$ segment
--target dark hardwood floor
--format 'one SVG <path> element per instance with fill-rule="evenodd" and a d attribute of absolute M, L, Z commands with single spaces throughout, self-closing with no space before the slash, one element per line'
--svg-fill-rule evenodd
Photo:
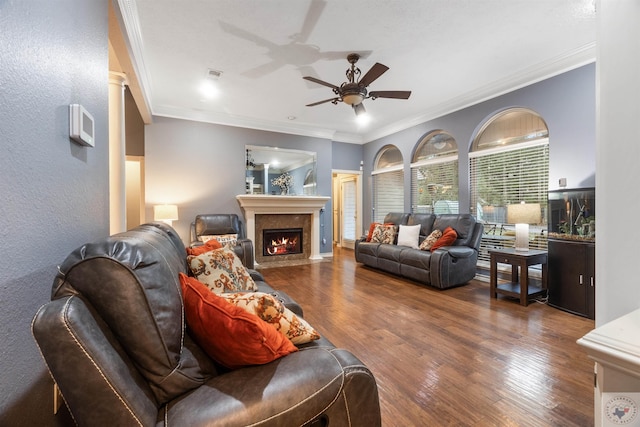
<path fill-rule="evenodd" d="M 335 248 L 333 261 L 287 267 L 261 269 L 267 282 L 288 294 L 302 305 L 307 320 L 337 346 L 351 350 L 371 369 L 377 380 L 384 426 L 593 426 L 593 363 L 575 341 L 595 327 L 593 321 L 535 302 L 524 308 L 517 301 L 502 297 L 490 299 L 488 283 L 475 280 L 464 286 L 442 291 L 356 264 L 352 250 Z"/>

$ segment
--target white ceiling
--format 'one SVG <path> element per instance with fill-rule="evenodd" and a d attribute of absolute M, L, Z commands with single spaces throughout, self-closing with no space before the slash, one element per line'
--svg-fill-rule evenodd
<path fill-rule="evenodd" d="M 362 143 L 387 135 L 461 108 L 594 61 L 595 57 L 595 0 L 202 0 L 117 0 L 131 58 L 151 114 L 333 139 L 337 141 Z M 369 86 L 369 90 L 412 90 L 409 100 L 381 99 L 363 101 L 372 121 L 367 127 L 358 127 L 350 105 L 325 103 L 311 108 L 304 105 L 333 97 L 332 89 L 301 79 L 307 74 L 338 86 L 346 80 L 347 56 L 351 51 L 362 55 L 358 65 L 363 74 L 377 61 L 391 68 Z M 223 71 L 216 83 L 220 92 L 216 99 L 207 99 L 198 91 L 209 69 Z"/>

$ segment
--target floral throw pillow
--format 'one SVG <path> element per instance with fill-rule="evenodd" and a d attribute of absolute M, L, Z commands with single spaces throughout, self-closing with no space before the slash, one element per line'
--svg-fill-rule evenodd
<path fill-rule="evenodd" d="M 233 250 L 228 247 L 212 250 L 196 256 L 191 255 L 187 257 L 187 262 L 191 272 L 196 279 L 203 283 L 213 292 L 217 294 L 224 292 L 253 291 L 257 291 L 258 289 L 256 284 Z"/>
<path fill-rule="evenodd" d="M 393 244 L 397 230 L 397 226 L 393 225 L 376 225 L 372 234 L 371 242 L 375 242 L 385 244 Z"/>
<path fill-rule="evenodd" d="M 420 245 L 420 249 L 426 251 L 430 250 L 431 248 L 435 243 L 442 235 L 442 231 L 440 230 L 433 230 L 431 234 L 425 238 L 421 244 Z"/>
<path fill-rule="evenodd" d="M 320 336 L 310 324 L 287 308 L 276 298 L 268 293 L 260 292 L 246 292 L 242 293 L 225 293 L 218 295 L 236 306 L 242 308 L 248 312 L 256 315 L 261 319 L 274 327 L 291 341 L 295 345 L 303 344 L 320 338 Z"/>
<path fill-rule="evenodd" d="M 219 242 L 223 246 L 227 244 L 237 245 L 237 234 L 226 234 L 224 235 L 203 235 L 199 236 L 200 240 L 205 243 L 209 242 L 211 240 L 215 240 Z"/>

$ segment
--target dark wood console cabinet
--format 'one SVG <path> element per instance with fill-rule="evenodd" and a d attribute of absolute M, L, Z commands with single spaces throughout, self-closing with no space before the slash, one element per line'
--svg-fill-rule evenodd
<path fill-rule="evenodd" d="M 548 304 L 557 308 L 592 319 L 595 319 L 595 243 L 590 243 L 577 241 L 557 240 L 548 239 Z"/>

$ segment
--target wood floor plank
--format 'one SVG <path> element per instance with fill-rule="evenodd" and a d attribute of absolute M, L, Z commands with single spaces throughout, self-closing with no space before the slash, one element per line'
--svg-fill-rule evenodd
<path fill-rule="evenodd" d="M 517 301 L 503 297 L 490 299 L 488 283 L 475 280 L 464 286 L 446 290 L 439 290 L 356 264 L 352 250 L 335 248 L 331 261 L 288 267 L 266 268 L 261 271 L 268 283 L 291 296 L 303 307 L 305 319 L 337 346 L 347 348 L 359 357 L 374 373 L 378 385 L 384 426 L 593 426 L 593 363 L 575 341 L 594 328 L 594 322 L 539 303 L 523 307 Z"/>

